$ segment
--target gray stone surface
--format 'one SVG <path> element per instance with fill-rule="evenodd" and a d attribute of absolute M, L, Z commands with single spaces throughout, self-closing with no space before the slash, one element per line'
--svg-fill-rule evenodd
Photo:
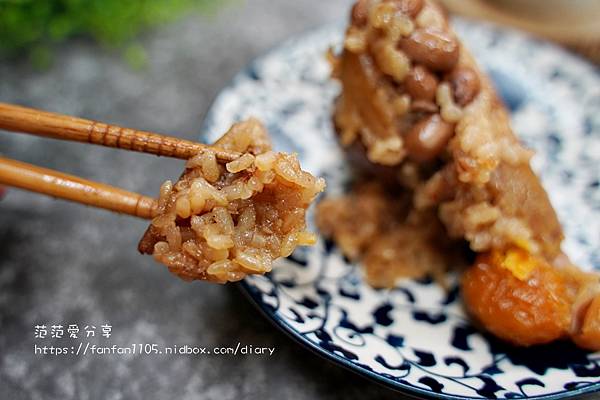
<path fill-rule="evenodd" d="M 12 189 L 0 204 L 0 399 L 314 399 L 369 399 L 399 396 L 326 361 L 293 342 L 264 319 L 234 287 L 182 282 L 148 257 L 139 256 L 135 244 L 145 228 L 145 222 Z M 151 58 L 147 70 L 134 73 L 117 54 L 77 40 L 59 49 L 54 67 L 42 73 L 31 70 L 26 63 L 0 63 L 0 101 L 11 102 L 194 139 L 212 99 L 237 71 L 255 57 L 293 35 L 346 16 L 349 0 L 270 1 L 252 0 L 226 8 L 215 18 L 192 17 L 144 36 L 143 41 Z M 0 133 L 0 154 L 153 195 L 164 179 L 177 177 L 183 162 L 89 146 Z M 113 325 L 112 337 L 91 342 L 123 346 L 133 343 L 184 344 L 203 346 L 246 344 L 275 347 L 274 356 L 80 356 L 34 355 L 34 344 L 72 347 L 78 342 L 68 339 L 34 339 L 34 325 L 45 324 Z"/>

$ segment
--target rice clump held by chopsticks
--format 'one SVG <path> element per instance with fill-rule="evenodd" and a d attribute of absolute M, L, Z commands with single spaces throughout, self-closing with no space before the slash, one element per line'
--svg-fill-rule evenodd
<path fill-rule="evenodd" d="M 248 274 L 262 274 L 270 271 L 276 258 L 289 256 L 297 246 L 315 244 L 316 236 L 306 231 L 305 210 L 325 186 L 324 180 L 302 170 L 295 155 L 273 152 L 265 129 L 257 120 L 251 119 L 234 125 L 214 146 L 222 149 L 243 153 L 241 157 L 228 163 L 220 162 L 212 151 L 205 151 L 187 161 L 185 173 L 175 184 L 168 181 L 163 184 L 160 191 L 158 215 L 154 218 L 139 247 L 141 252 L 153 255 L 156 260 L 164 264 L 174 273 L 186 280 L 207 280 L 221 283 L 240 280 Z"/>

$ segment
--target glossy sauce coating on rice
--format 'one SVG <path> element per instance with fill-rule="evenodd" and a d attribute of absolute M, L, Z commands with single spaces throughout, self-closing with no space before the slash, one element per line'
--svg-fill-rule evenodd
<path fill-rule="evenodd" d="M 156 260 L 164 264 L 174 273 L 186 280 L 206 280 L 222 283 L 243 279 L 247 274 L 262 274 L 271 270 L 273 260 L 290 255 L 297 246 L 314 244 L 316 236 L 306 231 L 305 211 L 325 185 L 324 180 L 302 170 L 295 155 L 273 152 L 265 129 L 258 121 L 251 119 L 235 125 L 214 145 L 222 149 L 244 153 L 239 158 L 228 163 L 219 162 L 212 151 L 206 151 L 187 161 L 185 172 L 174 185 L 169 180 L 161 186 L 158 212 L 140 243 L 139 248 L 142 253 L 152 254 Z"/>
<path fill-rule="evenodd" d="M 324 200 L 318 210 L 319 227 L 325 235 L 334 239 L 346 255 L 363 261 L 368 281 L 377 286 L 392 286 L 401 275 L 410 277 L 435 273 L 448 267 L 441 263 L 421 258 L 421 268 L 404 268 L 424 252 L 436 255 L 430 243 L 444 243 L 450 239 L 466 243 L 479 257 L 461 280 L 466 306 L 473 316 L 495 335 L 519 345 L 539 344 L 569 336 L 583 347 L 600 350 L 600 316 L 596 315 L 600 302 L 600 280 L 598 275 L 583 273 L 571 264 L 561 250 L 563 232 L 547 194 L 529 164 L 532 152 L 522 146 L 511 129 L 508 114 L 489 80 L 457 38 L 440 6 L 432 0 L 358 0 L 353 7 L 342 53 L 332 57 L 333 75 L 343 86 L 335 105 L 333 118 L 340 145 L 346 149 L 349 161 L 358 171 L 382 182 L 388 188 L 380 194 L 365 197 L 359 184 L 348 195 Z M 385 217 L 399 221 L 392 228 L 368 221 L 376 212 L 355 213 L 345 210 L 363 197 L 375 206 L 387 202 L 389 188 L 404 193 L 396 200 L 408 203 L 404 216 L 398 218 L 393 210 Z M 415 228 L 408 221 L 431 221 L 431 216 L 442 228 L 425 238 L 430 244 L 429 248 L 391 239 Z M 373 241 L 360 241 L 352 234 L 359 227 L 371 226 Z M 394 257 L 367 257 L 374 253 L 398 255 Z M 397 249 L 400 245 L 406 249 L 401 253 Z M 416 225 L 417 233 L 424 226 Z"/>

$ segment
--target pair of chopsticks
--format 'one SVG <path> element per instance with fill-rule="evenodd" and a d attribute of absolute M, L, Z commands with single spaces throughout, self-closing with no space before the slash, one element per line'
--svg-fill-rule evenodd
<path fill-rule="evenodd" d="M 174 158 L 188 159 L 203 151 L 214 151 L 218 159 L 227 162 L 237 159 L 241 154 L 227 151 L 203 144 L 160 134 L 142 131 L 103 123 L 4 103 L 0 103 L 0 129 L 21 133 L 26 133 L 49 138 L 87 143 Z M 91 206 L 147 219 L 154 217 L 158 202 L 152 198 L 105 184 L 6 158 L 0 157 L 0 185 L 11 186 Z"/>

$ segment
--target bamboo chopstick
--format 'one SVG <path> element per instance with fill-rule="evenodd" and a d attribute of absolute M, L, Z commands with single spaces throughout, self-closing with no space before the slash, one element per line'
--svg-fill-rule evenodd
<path fill-rule="evenodd" d="M 108 185 L 88 180 L 56 171 L 9 159 L 0 157 L 0 184 L 11 186 L 95 207 L 109 210 L 142 218 L 149 219 L 153 217 L 157 207 L 157 203 L 155 199 Z"/>
<path fill-rule="evenodd" d="M 174 137 L 117 126 L 80 118 L 43 111 L 0 102 L 0 129 L 23 133 L 27 133 L 57 139 L 82 142 L 169 157 L 188 159 L 202 151 L 209 149 L 215 151 L 216 157 L 223 161 L 231 161 L 237 159 L 240 155 L 239 153 L 227 151 L 203 144 Z"/>

